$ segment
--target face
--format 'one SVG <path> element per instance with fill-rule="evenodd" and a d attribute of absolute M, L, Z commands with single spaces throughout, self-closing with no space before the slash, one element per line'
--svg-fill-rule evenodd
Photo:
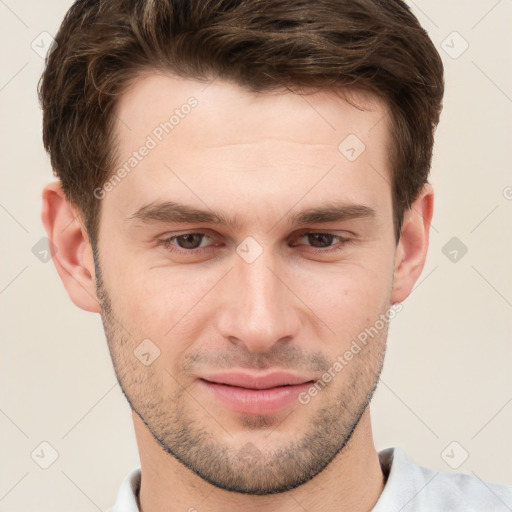
<path fill-rule="evenodd" d="M 117 376 L 129 403 L 162 447 L 203 479 L 223 489 L 245 493 L 268 494 L 291 489 L 307 481 L 325 468 L 346 444 L 371 399 L 382 365 L 392 290 L 396 248 L 387 152 L 388 134 L 384 105 L 370 96 L 353 93 L 360 110 L 332 93 L 318 92 L 303 96 L 286 92 L 251 94 L 218 79 L 209 85 L 165 76 L 149 75 L 139 79 L 121 98 L 117 112 L 118 167 L 126 169 L 95 195 L 101 198 L 101 220 L 95 263 L 102 318 Z M 365 343 L 360 340 L 373 327 Z"/>

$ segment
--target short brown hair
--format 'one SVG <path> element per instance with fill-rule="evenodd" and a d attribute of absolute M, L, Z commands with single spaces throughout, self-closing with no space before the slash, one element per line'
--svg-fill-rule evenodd
<path fill-rule="evenodd" d="M 392 191 L 395 233 L 398 242 L 404 214 L 427 181 L 431 163 L 434 132 L 440 116 L 444 86 L 442 61 L 432 42 L 408 7 L 399 0 L 83 0 L 75 3 L 68 11 L 56 36 L 57 44 L 47 57 L 46 66 L 39 84 L 39 96 L 43 112 L 43 143 L 50 156 L 53 169 L 69 201 L 79 209 L 93 247 L 97 242 L 101 201 L 92 192 L 104 185 L 115 170 L 116 159 L 114 139 L 115 109 L 120 95 L 143 72 L 154 70 L 196 80 L 227 79 L 252 92 L 263 92 L 280 88 L 359 88 L 371 91 L 385 101 L 390 114 L 391 144 L 389 155 L 392 171 Z"/>

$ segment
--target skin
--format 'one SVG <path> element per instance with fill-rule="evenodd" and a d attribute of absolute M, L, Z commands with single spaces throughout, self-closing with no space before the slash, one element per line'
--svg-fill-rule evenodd
<path fill-rule="evenodd" d="M 210 511 L 372 510 L 385 484 L 372 436 L 368 403 L 379 378 L 388 333 L 385 327 L 306 405 L 295 402 L 274 414 L 240 414 L 206 392 L 199 379 L 208 373 L 236 369 L 257 373 L 286 370 L 311 380 L 319 380 L 362 330 L 371 326 L 394 304 L 405 300 L 424 267 L 433 202 L 433 190 L 427 183 L 405 217 L 399 244 L 395 241 L 387 147 L 389 135 L 385 104 L 370 95 L 351 91 L 361 110 L 329 91 L 319 91 L 303 96 L 286 91 L 253 94 L 221 80 L 206 84 L 152 73 L 140 77 L 120 99 L 117 110 L 118 161 L 121 166 L 163 120 L 193 96 L 199 104 L 103 199 L 96 260 L 79 212 L 67 201 L 57 181 L 44 189 L 42 218 L 49 237 L 58 248 L 53 260 L 72 301 L 82 309 L 101 314 L 117 377 L 131 406 L 142 471 L 139 505 L 145 511 L 195 510 Z M 140 207 L 158 200 L 170 200 L 237 218 L 236 227 L 205 223 L 147 222 L 130 218 Z M 374 215 L 296 226 L 289 222 L 293 213 L 333 203 L 367 206 Z M 355 161 L 349 161 L 337 148 L 348 134 L 355 134 L 367 147 Z M 159 356 L 146 367 L 133 353 L 145 338 L 159 348 Z M 249 264 L 235 250 L 250 235 L 263 252 Z M 207 237 L 174 239 L 168 247 L 159 241 L 192 232 L 204 232 Z M 312 232 L 333 234 L 326 238 L 304 235 Z"/>

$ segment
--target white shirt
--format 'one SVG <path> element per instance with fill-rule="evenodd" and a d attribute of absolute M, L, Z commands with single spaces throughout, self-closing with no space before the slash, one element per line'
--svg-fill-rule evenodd
<path fill-rule="evenodd" d="M 478 477 L 460 473 L 449 474 L 418 466 L 410 460 L 403 450 L 397 447 L 383 450 L 378 453 L 383 472 L 388 475 L 384 489 L 372 512 L 512 512 L 512 487 L 482 481 Z M 123 480 L 114 506 L 107 512 L 140 512 L 137 503 L 137 496 L 141 479 L 140 467 L 136 467 Z"/>

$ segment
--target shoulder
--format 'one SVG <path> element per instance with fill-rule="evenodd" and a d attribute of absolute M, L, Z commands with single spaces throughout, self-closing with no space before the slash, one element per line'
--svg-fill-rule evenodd
<path fill-rule="evenodd" d="M 124 478 L 119 489 L 116 501 L 113 507 L 112 507 L 105 512 L 139 512 L 138 503 L 138 496 L 141 480 L 141 467 L 135 467 Z"/>
<path fill-rule="evenodd" d="M 485 481 L 474 475 L 459 473 L 446 473 L 420 466 L 411 461 L 404 451 L 399 448 L 389 448 L 378 453 L 384 472 L 388 474 L 387 482 L 381 496 L 372 512 L 382 512 L 390 510 L 400 510 L 404 512 L 433 512 L 437 511 L 468 512 L 476 511 L 495 512 L 502 512 L 512 510 L 512 488 L 506 486 Z"/>

